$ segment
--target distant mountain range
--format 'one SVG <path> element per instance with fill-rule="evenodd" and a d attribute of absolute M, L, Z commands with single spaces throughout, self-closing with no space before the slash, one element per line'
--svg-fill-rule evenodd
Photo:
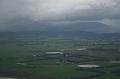
<path fill-rule="evenodd" d="M 60 31 L 62 30 L 63 31 L 83 31 L 90 32 L 103 33 L 107 33 L 112 31 L 110 30 L 113 30 L 111 27 L 102 23 L 96 22 L 81 22 L 77 23 L 64 23 L 56 26 L 52 26 L 51 30 L 52 29 L 54 28 L 54 32 L 55 30 Z M 49 27 L 48 30 L 50 29 Z"/>
<path fill-rule="evenodd" d="M 39 23 L 32 24 L 28 26 L 28 25 L 25 27 L 30 27 L 30 28 L 22 30 L 23 28 L 23 27 L 16 32 L 0 32 L 0 39 L 16 39 L 21 38 L 25 39 L 23 38 L 28 39 L 40 39 L 47 38 L 45 39 L 52 38 L 57 38 L 72 39 L 76 39 L 80 40 L 80 39 L 84 40 L 85 39 L 100 40 L 119 40 L 120 38 L 120 33 L 106 33 L 108 32 L 112 29 L 108 27 L 110 26 L 108 26 L 106 25 L 101 23 L 95 22 L 83 22 L 79 23 L 70 23 L 72 24 L 68 23 L 70 24 L 67 23 L 61 24 L 57 26 L 53 25 L 54 26 L 50 25 L 49 26 L 47 25 L 48 26 L 40 25 L 39 24 Z M 32 28 L 34 24 L 34 28 L 32 30 Z"/>
<path fill-rule="evenodd" d="M 44 23 L 34 22 L 28 23 L 30 22 L 24 22 L 26 23 L 21 23 L 21 25 L 16 25 L 18 24 L 9 27 L 8 32 L 9 30 L 12 31 L 44 31 L 42 32 L 47 31 L 54 31 L 58 32 L 69 31 L 84 31 L 89 32 L 104 33 L 110 33 L 114 31 L 114 28 L 111 27 L 105 24 L 98 22 L 79 22 L 75 23 L 77 22 L 73 23 L 75 22 L 58 23 L 60 22 L 56 23 Z"/>

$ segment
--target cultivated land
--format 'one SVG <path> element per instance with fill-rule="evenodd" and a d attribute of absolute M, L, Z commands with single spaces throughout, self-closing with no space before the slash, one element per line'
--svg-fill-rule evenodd
<path fill-rule="evenodd" d="M 25 39 L 25 37 L 23 38 L 15 39 L 7 39 L 9 38 L 0 39 L 0 78 L 7 79 L 15 78 L 20 79 L 120 79 L 120 42 L 118 39 L 117 41 L 111 40 L 88 40 L 90 39 L 84 40 L 78 40 L 58 38 L 50 39 Z"/>

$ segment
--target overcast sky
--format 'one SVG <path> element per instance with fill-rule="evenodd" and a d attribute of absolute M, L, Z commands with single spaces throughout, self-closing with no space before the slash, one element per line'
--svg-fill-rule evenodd
<path fill-rule="evenodd" d="M 36 21 L 40 23 L 44 22 L 45 23 L 50 23 L 50 22 L 54 23 L 63 22 L 61 23 L 68 22 L 88 22 L 95 21 L 103 23 L 111 26 L 117 30 L 114 31 L 120 31 L 120 0 L 0 0 L 0 30 L 8 30 L 12 28 L 13 29 L 17 27 L 17 25 L 23 25 L 30 22 L 36 22 Z M 12 27 L 13 26 L 15 27 Z"/>

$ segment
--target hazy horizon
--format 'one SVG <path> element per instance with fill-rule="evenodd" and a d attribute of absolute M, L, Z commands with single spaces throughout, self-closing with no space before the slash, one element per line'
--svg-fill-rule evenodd
<path fill-rule="evenodd" d="M 27 31 L 30 29 L 36 29 L 38 30 L 42 28 L 47 27 L 56 26 L 56 27 L 64 25 L 68 26 L 73 25 L 73 28 L 75 28 L 74 25 L 78 24 L 78 27 L 82 28 L 79 25 L 79 23 L 84 22 L 84 23 L 91 22 L 97 22 L 102 24 L 106 26 L 108 26 L 105 30 L 103 26 L 104 31 L 100 30 L 98 31 L 105 32 L 105 31 L 110 33 L 119 32 L 120 30 L 120 8 L 120 4 L 119 6 L 120 1 L 118 0 L 99 0 L 101 1 L 95 0 L 43 0 L 45 1 L 41 0 L 0 0 L 0 31 L 22 31 L 22 30 Z M 91 28 L 95 30 L 101 28 L 98 26 L 95 27 L 97 28 Z M 91 25 L 90 27 L 93 25 L 91 23 Z M 84 29 L 80 29 L 83 30 L 84 32 Z M 87 28 L 85 29 L 90 29 L 88 28 Z M 93 24 L 94 26 L 94 23 Z M 38 26 L 35 26 L 36 25 Z"/>

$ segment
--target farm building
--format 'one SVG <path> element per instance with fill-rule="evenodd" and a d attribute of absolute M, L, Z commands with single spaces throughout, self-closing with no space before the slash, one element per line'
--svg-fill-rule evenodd
<path fill-rule="evenodd" d="M 84 68 L 97 68 L 101 66 L 97 65 L 93 65 L 87 64 L 89 65 L 77 65 L 77 67 Z"/>

